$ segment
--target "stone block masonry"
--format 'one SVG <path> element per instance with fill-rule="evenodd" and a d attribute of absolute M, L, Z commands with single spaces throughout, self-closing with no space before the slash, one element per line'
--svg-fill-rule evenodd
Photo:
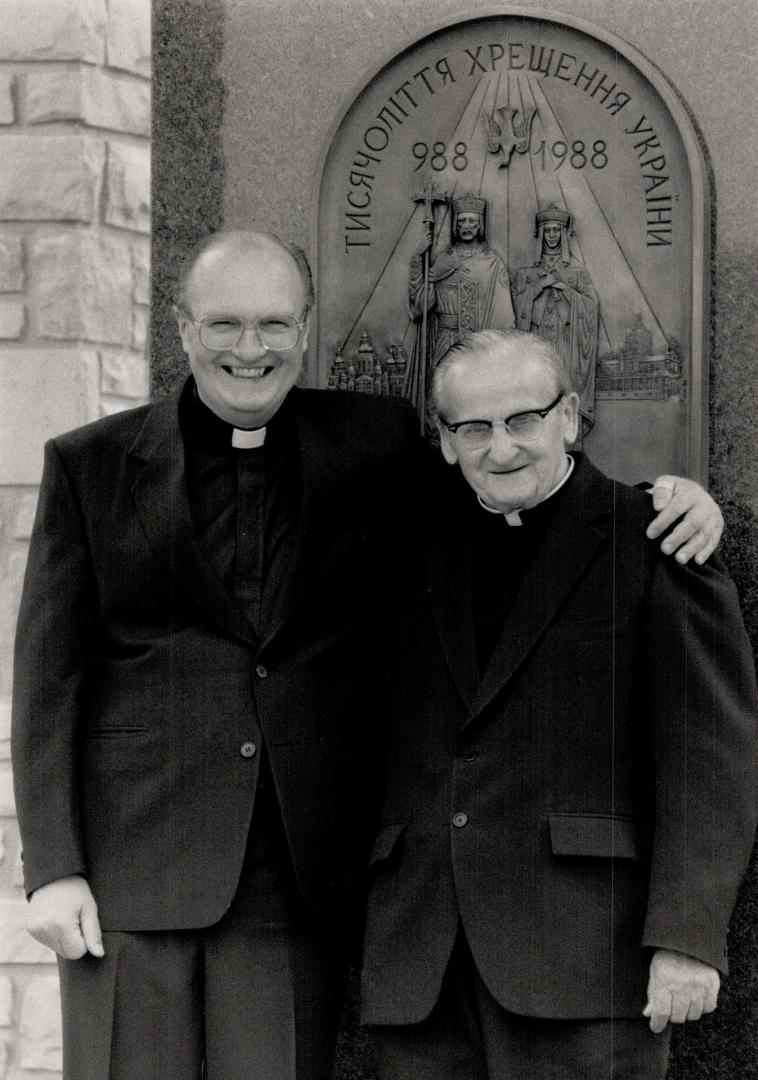
<path fill-rule="evenodd" d="M 61 1069 L 60 1005 L 54 955 L 26 934 L 20 843 L 14 808 L 9 750 L 12 641 L 41 473 L 43 444 L 48 438 L 93 419 L 148 400 L 146 338 L 149 313 L 150 235 L 150 0 L 4 0 L 0 55 L 0 131 L 4 150 L 0 181 L 0 1080 L 55 1080 Z"/>

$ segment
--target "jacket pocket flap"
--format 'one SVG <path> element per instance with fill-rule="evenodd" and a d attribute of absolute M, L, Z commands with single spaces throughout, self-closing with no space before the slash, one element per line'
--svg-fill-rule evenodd
<path fill-rule="evenodd" d="M 633 859 L 639 858 L 639 847 L 635 824 L 633 818 L 610 815 L 586 815 L 562 813 L 551 813 L 549 819 L 552 854 L 563 855 L 628 858 Z"/>
<path fill-rule="evenodd" d="M 406 828 L 406 822 L 393 822 L 383 826 L 376 837 L 371 854 L 369 863 L 370 867 L 388 858 L 392 853 L 400 837 Z"/>

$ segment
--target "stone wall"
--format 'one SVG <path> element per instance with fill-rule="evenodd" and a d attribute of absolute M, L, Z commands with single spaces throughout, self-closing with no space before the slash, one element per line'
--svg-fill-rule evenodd
<path fill-rule="evenodd" d="M 149 309 L 150 151 L 150 0 L 4 0 L 0 53 L 0 138 L 4 153 L 0 176 L 0 1079 L 48 1080 L 60 1071 L 60 1030 L 57 976 L 52 952 L 36 944 L 21 928 L 25 912 L 9 762 L 11 645 L 46 438 L 101 416 L 146 401 L 148 389 L 146 342 Z"/>

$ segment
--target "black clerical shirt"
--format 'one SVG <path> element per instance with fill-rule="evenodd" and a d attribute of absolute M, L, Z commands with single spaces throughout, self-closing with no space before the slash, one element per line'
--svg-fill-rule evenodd
<path fill-rule="evenodd" d="M 286 402 L 267 426 L 264 446 L 251 449 L 235 449 L 231 443 L 233 428 L 208 409 L 199 398 L 192 383 L 183 397 L 179 415 L 185 447 L 188 496 L 197 542 L 217 576 L 232 595 L 259 638 L 263 639 L 283 611 L 285 591 L 297 557 L 297 528 L 301 499 L 298 453 L 293 421 Z"/>
<path fill-rule="evenodd" d="M 566 497 L 572 482 L 570 478 L 551 496 L 530 510 L 520 511 L 522 526 L 512 526 L 507 523 L 503 514 L 486 511 L 473 496 L 469 505 L 469 526 L 471 561 L 470 570 L 477 657 L 480 676 L 486 668 L 534 553 L 547 527 L 559 500 Z"/>
<path fill-rule="evenodd" d="M 294 422 L 286 402 L 267 426 L 264 446 L 242 450 L 232 446 L 233 427 L 216 416 L 200 399 L 191 379 L 180 401 L 180 424 L 185 450 L 187 492 L 195 536 L 202 553 L 262 642 L 282 614 L 286 591 L 297 557 L 297 528 L 301 498 L 300 470 Z M 297 917 L 299 901 L 266 747 L 261 737 L 259 770 L 254 812 L 238 894 L 243 894 L 245 909 L 267 925 L 286 923 Z"/>

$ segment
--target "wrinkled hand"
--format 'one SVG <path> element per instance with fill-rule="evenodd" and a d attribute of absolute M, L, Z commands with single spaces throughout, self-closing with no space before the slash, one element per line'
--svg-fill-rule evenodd
<path fill-rule="evenodd" d="M 651 962 L 647 993 L 647 1003 L 642 1015 L 649 1018 L 651 1032 L 661 1033 L 668 1023 L 682 1023 L 687 1020 L 698 1020 L 703 1014 L 713 1012 L 716 1007 L 720 983 L 719 971 L 704 962 L 675 951 L 660 949 L 655 952 Z"/>
<path fill-rule="evenodd" d="M 653 540 L 667 531 L 672 524 L 681 518 L 677 525 L 661 544 L 661 550 L 666 554 L 676 553 L 678 563 L 685 564 L 694 556 L 696 564 L 702 565 L 715 550 L 720 540 L 724 522 L 720 508 L 706 491 L 696 482 L 678 476 L 664 475 L 657 479 L 652 489 L 653 505 L 658 514 L 648 527 L 646 535 Z"/>
<path fill-rule="evenodd" d="M 51 882 L 34 891 L 29 902 L 27 921 L 27 931 L 39 942 L 52 949 L 62 957 L 69 959 L 79 959 L 88 952 L 97 957 L 102 957 L 104 953 L 96 903 L 87 882 L 81 877 L 72 875 Z"/>

